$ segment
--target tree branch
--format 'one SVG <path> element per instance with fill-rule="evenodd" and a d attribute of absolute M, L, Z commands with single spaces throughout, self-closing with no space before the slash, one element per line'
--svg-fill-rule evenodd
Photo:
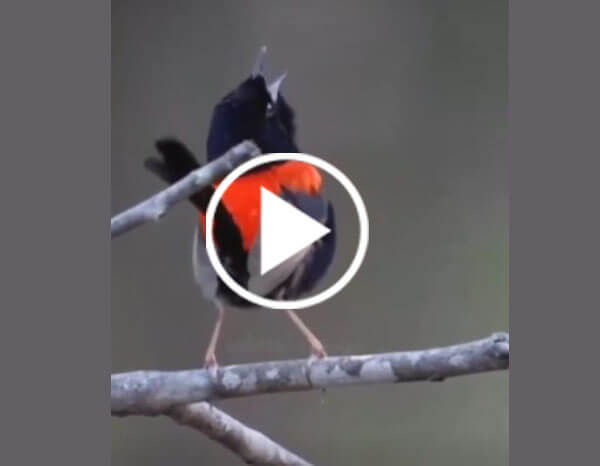
<path fill-rule="evenodd" d="M 178 423 L 198 430 L 236 454 L 248 464 L 262 465 L 311 466 L 308 462 L 278 444 L 260 432 L 245 425 L 239 421 L 213 406 L 205 402 L 201 402 L 173 407 L 165 413 Z"/>
<path fill-rule="evenodd" d="M 172 207 L 177 203 L 187 198 L 195 192 L 214 183 L 225 176 L 235 168 L 244 162 L 260 154 L 258 147 L 252 141 L 244 141 L 226 152 L 223 156 L 192 172 L 177 182 L 142 202 L 115 216 L 111 220 L 111 238 L 121 235 L 149 221 L 157 221 Z"/>
<path fill-rule="evenodd" d="M 211 400 L 247 396 L 272 392 L 303 391 L 335 386 L 380 383 L 393 383 L 415 381 L 441 381 L 445 378 L 488 371 L 507 369 L 509 365 L 509 336 L 505 333 L 497 333 L 487 338 L 457 345 L 424 350 L 349 356 L 328 357 L 321 360 L 296 360 L 263 362 L 221 367 L 213 371 L 203 369 L 171 372 L 149 371 L 139 371 L 111 375 L 111 414 L 118 416 L 163 414 L 174 406 Z"/>
<path fill-rule="evenodd" d="M 370 355 L 331 357 L 320 360 L 298 360 L 266 362 L 222 367 L 215 371 L 195 370 L 173 372 L 141 371 L 111 375 L 111 414 L 115 416 L 140 415 L 167 415 L 180 424 L 195 428 L 235 453 L 247 463 L 266 465 L 311 465 L 304 460 L 264 435 L 205 402 L 212 399 L 239 397 L 272 392 L 311 390 L 340 385 L 403 382 L 422 380 L 438 381 L 450 377 L 487 371 L 507 369 L 509 364 L 509 334 L 499 333 L 485 339 L 448 347 L 424 350 Z M 178 182 L 111 219 L 111 239 L 127 232 L 149 221 L 158 221 L 169 209 L 195 192 L 216 182 L 245 161 L 261 153 L 253 142 L 245 141 L 231 149 L 220 158 L 189 174 Z"/>

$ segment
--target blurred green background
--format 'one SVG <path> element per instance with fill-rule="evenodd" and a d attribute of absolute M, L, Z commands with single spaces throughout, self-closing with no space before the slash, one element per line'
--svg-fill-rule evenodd
<path fill-rule="evenodd" d="M 332 300 L 301 314 L 322 339 L 331 355 L 423 348 L 475 339 L 508 328 L 508 186 L 506 144 L 507 71 L 507 2 L 497 0 L 332 2 L 216 1 L 112 1 L 112 210 L 115 214 L 163 186 L 142 168 L 143 158 L 152 153 L 153 140 L 164 135 L 178 135 L 203 157 L 210 114 L 216 101 L 248 75 L 260 44 L 269 45 L 268 70 L 290 72 L 283 91 L 297 111 L 301 150 L 330 160 L 356 183 L 370 212 L 371 240 L 365 263 L 351 284 Z M 307 393 L 279 394 L 219 402 L 218 406 L 318 465 L 508 465 L 508 372 L 463 377 L 435 383 L 366 386 Z M 192 279 L 190 252 L 195 217 L 189 205 L 181 204 L 159 224 L 146 226 L 112 241 L 112 371 L 200 367 L 216 313 L 202 298 Z M 112 420 L 112 465 L 238 465 L 238 458 L 192 429 L 177 426 L 167 418 L 137 418 Z M 228 314 L 218 355 L 220 364 L 301 357 L 307 354 L 305 343 L 285 317 L 268 311 Z M 356 237 L 356 218 L 340 199 L 339 228 Z M 347 252 L 344 248 L 332 274 L 341 271 Z"/>

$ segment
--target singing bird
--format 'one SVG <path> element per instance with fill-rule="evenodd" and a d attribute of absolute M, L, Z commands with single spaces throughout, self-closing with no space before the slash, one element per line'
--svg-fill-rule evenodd
<path fill-rule="evenodd" d="M 311 165 L 294 161 L 284 161 L 259 166 L 239 177 L 225 192 L 215 214 L 213 236 L 221 262 L 233 279 L 248 290 L 271 299 L 294 300 L 313 289 L 326 272 L 333 260 L 336 242 L 334 207 L 322 196 L 323 180 L 320 171 Z M 220 100 L 213 111 L 206 148 L 208 161 L 215 160 L 235 145 L 245 140 L 253 140 L 262 153 L 297 153 L 295 112 L 280 92 L 285 73 L 268 84 L 264 78 L 263 65 L 266 49 L 262 47 L 250 76 Z M 267 189 L 329 228 L 330 233 L 265 274 L 260 275 L 260 186 Z M 189 199 L 197 210 L 197 224 L 194 236 L 192 257 L 194 276 L 204 295 L 215 304 L 219 314 L 205 355 L 205 365 L 212 368 L 218 364 L 215 353 L 225 311 L 231 309 L 257 309 L 255 305 L 240 297 L 228 288 L 216 274 L 208 260 L 204 240 L 206 208 L 218 183 L 192 195 Z M 166 138 L 156 141 L 155 146 L 160 156 L 148 158 L 145 164 L 147 168 L 167 183 L 172 184 L 200 166 L 192 152 L 178 139 Z M 292 309 L 284 311 L 307 340 L 313 356 L 323 358 L 326 354 L 323 344 Z"/>

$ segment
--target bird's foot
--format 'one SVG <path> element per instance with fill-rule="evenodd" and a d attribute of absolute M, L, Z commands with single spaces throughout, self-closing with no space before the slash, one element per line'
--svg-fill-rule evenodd
<path fill-rule="evenodd" d="M 311 361 L 314 360 L 318 360 L 326 358 L 328 355 L 324 347 L 320 341 L 316 340 L 317 341 L 311 342 L 311 353 L 309 358 Z"/>
<path fill-rule="evenodd" d="M 215 371 L 219 366 L 214 352 L 208 352 L 205 356 L 204 368 L 211 371 Z"/>

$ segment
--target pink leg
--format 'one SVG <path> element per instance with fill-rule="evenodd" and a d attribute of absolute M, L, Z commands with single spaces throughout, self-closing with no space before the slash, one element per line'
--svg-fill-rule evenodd
<path fill-rule="evenodd" d="M 211 368 L 218 366 L 215 353 L 217 343 L 219 338 L 224 317 L 225 308 L 219 303 L 217 303 L 218 316 L 216 321 L 212 335 L 210 340 L 209 345 L 206 351 L 205 360 L 205 368 Z"/>
<path fill-rule="evenodd" d="M 293 310 L 285 310 L 288 316 L 306 339 L 310 347 L 312 355 L 318 358 L 322 358 L 328 356 L 323 345 L 320 340 L 316 337 L 308 327 L 299 317 Z"/>

